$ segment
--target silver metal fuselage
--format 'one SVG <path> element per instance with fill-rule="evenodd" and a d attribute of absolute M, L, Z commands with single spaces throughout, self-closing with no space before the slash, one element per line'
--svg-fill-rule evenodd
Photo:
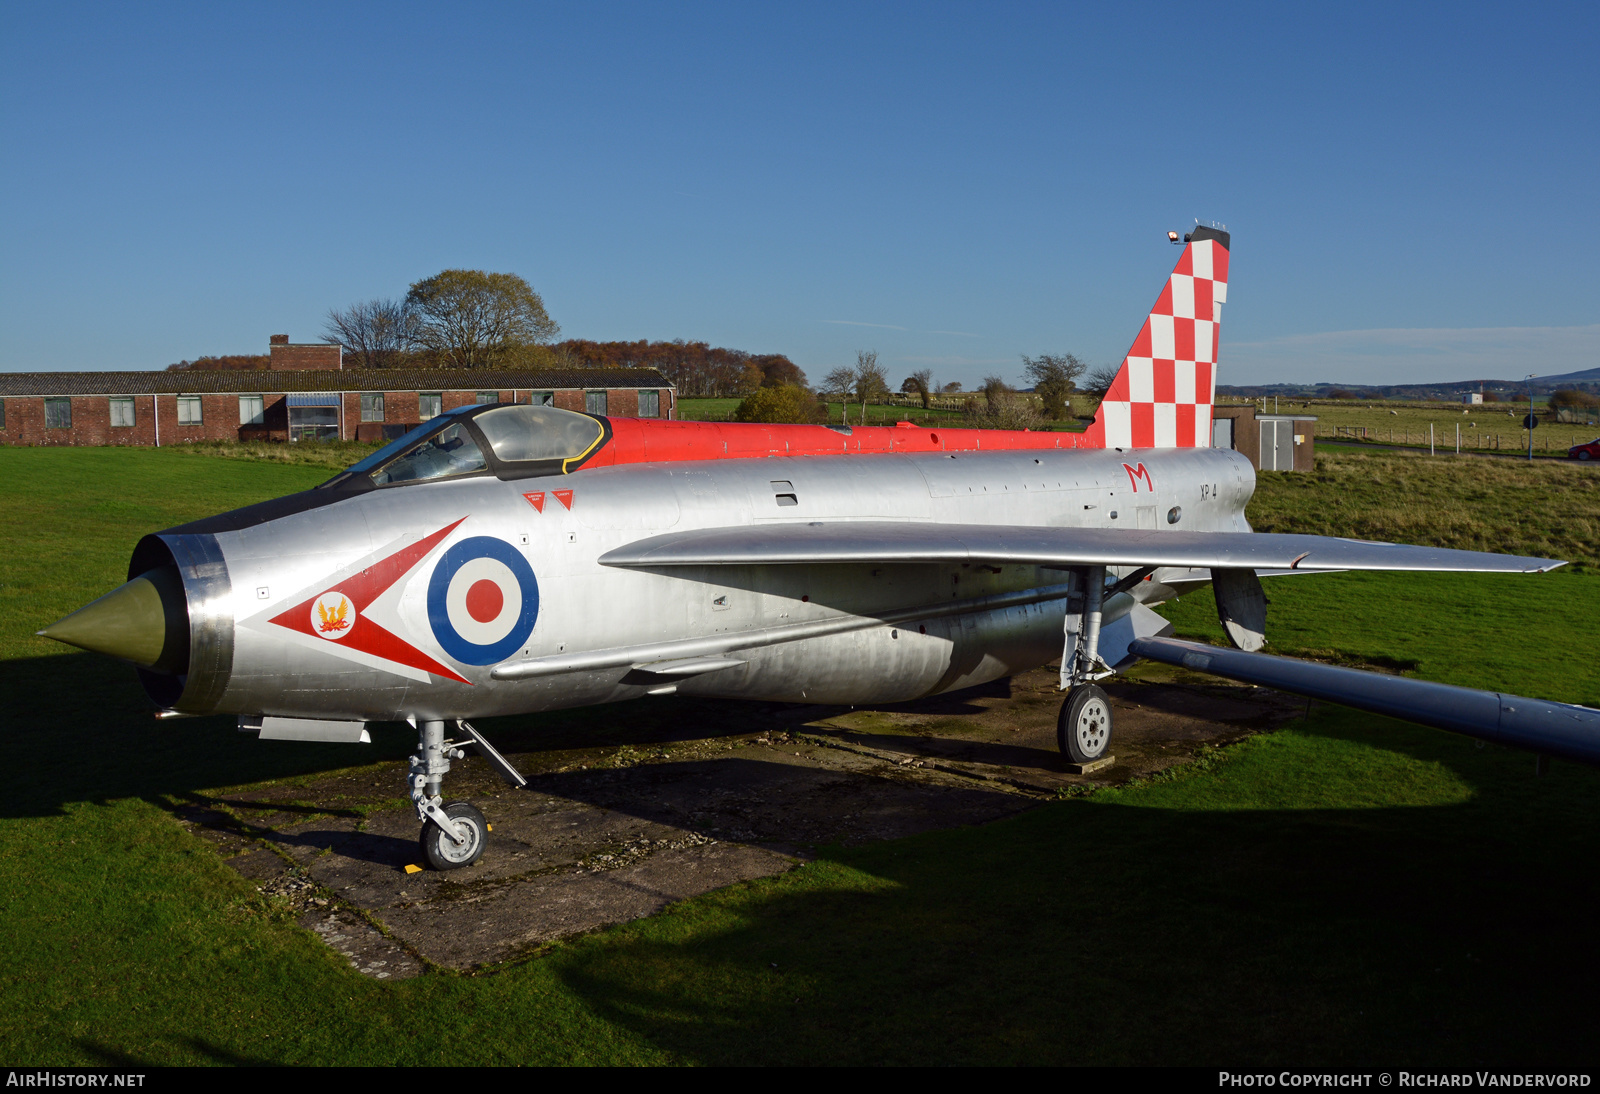
<path fill-rule="evenodd" d="M 482 476 L 377 489 L 237 531 L 166 534 L 190 599 L 192 661 L 176 710 L 366 720 L 465 718 L 533 712 L 631 699 L 661 687 L 627 665 L 506 680 L 491 677 L 496 664 L 469 665 L 450 658 L 431 631 L 426 589 L 443 552 L 466 537 L 492 537 L 521 553 L 537 580 L 538 609 L 531 635 L 501 663 L 706 638 L 814 621 L 854 618 L 870 621 L 849 632 L 746 648 L 736 665 L 685 677 L 675 687 L 682 694 L 821 703 L 890 703 L 969 686 L 1046 664 L 1061 655 L 1065 601 L 1060 595 L 1005 607 L 960 611 L 960 601 L 1063 585 L 1063 572 L 1045 567 L 957 564 L 709 566 L 646 570 L 602 565 L 605 552 L 666 531 L 797 522 L 884 521 L 1242 532 L 1255 477 L 1247 461 L 1232 450 L 1186 449 L 826 456 L 624 465 L 514 482 Z M 394 583 L 388 626 L 399 637 L 457 673 L 469 683 L 395 664 L 271 622 L 275 616 L 457 521 L 461 523 Z M 1150 604 L 1210 578 L 1207 570 L 1162 570 L 1135 588 L 1136 598 Z M 872 624 L 886 613 L 925 607 L 932 613 L 923 621 Z M 524 495 L 544 491 L 542 512 Z M 553 494 L 571 490 L 570 505 Z"/>

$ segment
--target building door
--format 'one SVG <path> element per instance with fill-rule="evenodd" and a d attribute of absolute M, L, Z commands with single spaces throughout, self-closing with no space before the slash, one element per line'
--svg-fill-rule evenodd
<path fill-rule="evenodd" d="M 1234 449 L 1234 419 L 1228 418 L 1214 418 L 1212 425 L 1212 435 L 1211 446 L 1215 448 Z"/>
<path fill-rule="evenodd" d="M 1294 466 L 1293 445 L 1293 422 L 1264 420 L 1261 424 L 1261 447 L 1260 470 L 1273 470 L 1292 471 Z"/>

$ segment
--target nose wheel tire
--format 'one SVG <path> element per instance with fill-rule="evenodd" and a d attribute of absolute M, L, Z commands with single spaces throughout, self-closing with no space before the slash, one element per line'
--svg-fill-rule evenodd
<path fill-rule="evenodd" d="M 1102 689 L 1092 684 L 1084 684 L 1072 688 L 1062 706 L 1058 718 L 1058 745 L 1062 753 L 1072 762 L 1082 764 L 1092 762 L 1107 754 L 1112 738 L 1112 716 L 1108 697 Z"/>
<path fill-rule="evenodd" d="M 458 844 L 436 824 L 430 821 L 424 824 L 420 836 L 421 849 L 425 858 L 434 869 L 444 871 L 457 869 L 472 865 L 481 857 L 485 846 L 488 826 L 483 814 L 470 803 L 460 801 L 446 804 L 442 810 L 466 834 L 465 842 Z"/>

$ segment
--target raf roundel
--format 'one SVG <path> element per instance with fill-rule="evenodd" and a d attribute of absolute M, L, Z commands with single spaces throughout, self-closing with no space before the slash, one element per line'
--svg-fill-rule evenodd
<path fill-rule="evenodd" d="M 445 552 L 430 578 L 427 597 L 428 616 L 433 635 L 445 652 L 456 661 L 470 665 L 488 665 L 507 659 L 528 639 L 537 618 L 539 597 L 536 577 L 526 560 L 509 544 L 493 537 L 481 536 L 464 539 Z"/>

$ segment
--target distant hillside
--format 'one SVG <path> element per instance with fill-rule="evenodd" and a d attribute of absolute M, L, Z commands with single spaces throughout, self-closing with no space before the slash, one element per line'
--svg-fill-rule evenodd
<path fill-rule="evenodd" d="M 1357 398 L 1409 399 L 1423 401 L 1455 401 L 1464 393 L 1482 390 L 1510 397 L 1527 397 L 1530 381 L 1502 379 L 1473 379 L 1429 384 L 1370 385 L 1324 382 L 1309 384 L 1218 385 L 1217 394 L 1235 397 L 1273 396 L 1303 398 L 1331 398 L 1335 392 L 1344 391 Z M 1557 375 L 1534 377 L 1531 383 L 1534 396 L 1546 396 L 1559 389 L 1581 390 L 1600 394 L 1600 367 Z"/>

